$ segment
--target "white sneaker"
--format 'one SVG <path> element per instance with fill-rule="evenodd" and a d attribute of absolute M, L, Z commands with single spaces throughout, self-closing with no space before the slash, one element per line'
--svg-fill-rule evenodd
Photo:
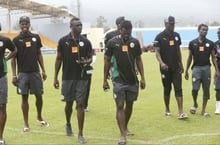
<path fill-rule="evenodd" d="M 220 115 L 220 101 L 216 101 L 216 109 L 215 113 L 216 115 Z"/>
<path fill-rule="evenodd" d="M 85 111 L 83 112 L 89 112 L 89 109 L 87 108 L 83 110 Z"/>

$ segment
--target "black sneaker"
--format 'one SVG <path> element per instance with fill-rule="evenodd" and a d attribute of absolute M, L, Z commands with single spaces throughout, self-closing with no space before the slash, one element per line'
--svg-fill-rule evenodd
<path fill-rule="evenodd" d="M 73 136 L 73 134 L 71 124 L 66 124 L 65 127 L 67 137 L 68 136 Z"/>

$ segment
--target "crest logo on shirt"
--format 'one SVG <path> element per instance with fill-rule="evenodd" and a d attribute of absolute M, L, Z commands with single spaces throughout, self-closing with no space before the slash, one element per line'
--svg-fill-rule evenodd
<path fill-rule="evenodd" d="M 117 47 L 121 46 L 117 43 L 117 44 L 114 45 Z"/>
<path fill-rule="evenodd" d="M 33 42 L 36 42 L 37 39 L 34 37 L 32 39 Z"/>
<path fill-rule="evenodd" d="M 79 44 L 79 46 L 83 47 L 84 46 L 84 42 L 80 41 Z"/>
<path fill-rule="evenodd" d="M 208 43 L 205 44 L 206 47 L 210 47 L 210 44 Z"/>
<path fill-rule="evenodd" d="M 130 45 L 131 48 L 135 48 L 133 47 L 135 46 L 133 42 L 131 42 Z"/>
<path fill-rule="evenodd" d="M 175 40 L 178 41 L 179 41 L 179 39 L 176 35 Z"/>
<path fill-rule="evenodd" d="M 3 42 L 1 40 L 0 42 L 0 47 L 4 46 L 3 45 Z"/>

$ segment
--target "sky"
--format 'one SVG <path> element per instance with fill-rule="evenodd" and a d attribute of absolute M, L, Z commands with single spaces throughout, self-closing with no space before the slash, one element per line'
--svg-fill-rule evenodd
<path fill-rule="evenodd" d="M 107 24 L 111 25 L 115 25 L 115 18 L 119 16 L 124 16 L 128 19 L 134 23 L 138 21 L 142 21 L 145 25 L 150 26 L 158 26 L 163 25 L 163 21 L 167 16 L 171 15 L 176 17 L 177 25 L 186 25 L 211 22 L 220 20 L 220 12 L 219 8 L 220 4 L 220 0 L 79 0 L 79 6 L 80 16 L 81 20 L 85 22 L 89 22 L 94 24 L 99 16 L 103 16 L 107 20 Z M 55 6 L 67 6 L 72 12 L 78 16 L 77 11 L 78 13 L 77 4 L 77 0 L 37 0 L 38 2 L 42 2 L 54 5 Z"/>
<path fill-rule="evenodd" d="M 45 3 L 57 7 L 61 6 L 65 6 L 76 16 L 80 16 L 82 22 L 92 26 L 96 26 L 97 18 L 102 15 L 106 20 L 105 26 L 108 28 L 115 27 L 115 19 L 120 16 L 125 16 L 126 19 L 130 20 L 135 28 L 137 22 L 141 22 L 145 27 L 164 27 L 164 22 L 163 24 L 164 19 L 170 15 L 174 16 L 176 19 L 176 27 L 189 26 L 194 26 L 199 24 L 204 23 L 208 24 L 216 21 L 220 23 L 220 0 L 32 0 L 32 1 Z M 5 24 L 7 19 L 6 17 L 7 15 L 1 11 L 1 18 L 2 28 L 7 27 L 3 24 Z M 16 23 L 18 15 L 12 15 L 12 23 Z M 79 10 L 78 7 L 77 2 L 79 2 Z"/>

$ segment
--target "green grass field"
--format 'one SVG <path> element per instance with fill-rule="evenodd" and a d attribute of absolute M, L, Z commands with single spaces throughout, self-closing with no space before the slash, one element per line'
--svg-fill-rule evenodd
<path fill-rule="evenodd" d="M 176 101 L 172 90 L 171 103 L 170 105 L 172 116 L 171 118 L 165 118 L 164 113 L 163 92 L 158 64 L 154 53 L 145 53 L 142 55 L 144 66 L 147 86 L 145 90 L 141 90 L 137 102 L 135 102 L 132 117 L 129 124 L 129 129 L 136 135 L 127 138 L 127 144 L 130 145 L 153 144 L 220 144 L 220 115 L 218 116 L 214 114 L 215 108 L 215 93 L 213 87 L 213 79 L 212 77 L 211 94 L 211 98 L 207 106 L 207 111 L 211 114 L 211 118 L 205 118 L 200 115 L 201 108 L 202 94 L 201 89 L 198 97 L 199 103 L 199 107 L 196 114 L 192 115 L 188 112 L 192 104 L 191 89 L 191 80 L 187 81 L 183 78 L 184 108 L 185 112 L 188 113 L 189 119 L 184 121 L 176 119 L 178 114 Z M 31 131 L 28 133 L 22 133 L 23 124 L 23 120 L 21 108 L 21 97 L 16 94 L 16 88 L 11 83 L 11 75 L 10 64 L 8 61 L 9 74 L 8 72 L 9 92 L 9 97 L 7 109 L 8 115 L 4 136 L 5 139 L 9 145 L 72 145 L 78 144 L 77 139 L 77 126 L 76 113 L 75 108 L 72 117 L 72 125 L 75 136 L 73 137 L 66 137 L 64 127 L 65 122 L 64 107 L 64 103 L 60 101 L 60 91 L 53 88 L 54 69 L 55 55 L 43 55 L 48 77 L 44 84 L 44 99 L 43 116 L 51 125 L 47 128 L 40 126 L 36 121 L 35 97 L 32 94 L 29 98 L 30 109 L 29 114 L 29 122 Z M 97 53 L 97 58 L 94 67 L 95 68 L 92 80 L 91 93 L 89 101 L 89 106 L 90 112 L 86 113 L 86 116 L 84 128 L 84 135 L 87 140 L 87 145 L 116 145 L 119 137 L 119 131 L 115 117 L 115 103 L 112 97 L 112 89 L 107 92 L 102 91 L 103 73 L 103 53 Z M 183 51 L 183 62 L 185 67 L 187 51 Z"/>

